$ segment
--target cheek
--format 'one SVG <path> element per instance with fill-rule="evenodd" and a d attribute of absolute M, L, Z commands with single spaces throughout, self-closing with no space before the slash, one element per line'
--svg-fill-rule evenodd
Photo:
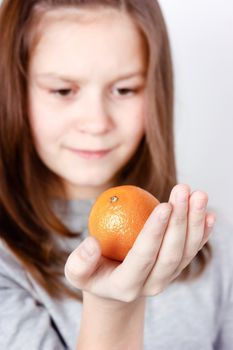
<path fill-rule="evenodd" d="M 122 125 L 122 129 L 125 134 L 126 137 L 131 138 L 127 141 L 133 142 L 131 143 L 137 142 L 138 139 L 141 139 L 142 135 L 144 135 L 145 129 L 146 111 L 144 107 L 144 104 L 140 103 L 139 104 L 134 106 L 135 108 L 128 111 L 127 116 L 123 121 Z"/>
<path fill-rule="evenodd" d="M 135 144 L 137 144 L 141 139 L 145 132 L 144 123 L 143 123 L 139 121 L 135 122 L 130 126 L 127 128 L 126 133 L 127 133 L 126 136 L 128 140 L 128 143 Z"/>
<path fill-rule="evenodd" d="M 30 124 L 36 143 L 42 145 L 50 141 L 56 140 L 60 137 L 64 127 L 58 117 L 52 113 L 49 109 L 43 108 L 44 104 L 38 105 L 40 104 L 32 104 L 29 114 Z"/>

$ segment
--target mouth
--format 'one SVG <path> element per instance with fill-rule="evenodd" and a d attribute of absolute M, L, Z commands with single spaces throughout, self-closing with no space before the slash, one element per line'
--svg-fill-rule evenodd
<path fill-rule="evenodd" d="M 111 152 L 111 149 L 103 150 L 91 150 L 75 149 L 69 148 L 70 151 L 80 157 L 84 159 L 100 159 L 104 157 Z"/>

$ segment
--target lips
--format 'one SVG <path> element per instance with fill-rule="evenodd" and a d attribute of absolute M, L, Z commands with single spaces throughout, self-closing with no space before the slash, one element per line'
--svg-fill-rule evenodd
<path fill-rule="evenodd" d="M 99 159 L 107 155 L 111 151 L 110 149 L 104 150 L 90 150 L 74 149 L 70 149 L 70 151 L 82 158 L 87 159 Z"/>

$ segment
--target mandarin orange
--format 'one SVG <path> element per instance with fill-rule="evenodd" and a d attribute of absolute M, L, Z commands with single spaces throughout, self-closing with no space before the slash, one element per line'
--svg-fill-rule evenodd
<path fill-rule="evenodd" d="M 102 193 L 97 199 L 92 207 L 89 217 L 88 226 L 90 235 L 95 237 L 100 243 L 103 256 L 114 260 L 123 261 L 129 250 L 130 250 L 137 236 L 143 227 L 147 219 L 153 210 L 160 202 L 151 194 L 147 191 L 139 187 L 131 185 L 124 185 L 122 186 L 112 187 Z"/>

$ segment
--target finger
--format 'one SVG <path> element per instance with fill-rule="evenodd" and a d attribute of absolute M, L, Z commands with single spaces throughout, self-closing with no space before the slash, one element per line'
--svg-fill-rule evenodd
<path fill-rule="evenodd" d="M 128 290 L 136 290 L 141 288 L 154 264 L 158 254 L 172 209 L 171 205 L 168 203 L 160 203 L 154 210 L 146 222 L 141 232 L 138 236 L 133 246 L 122 263 L 114 272 L 114 278 L 124 284 Z"/>
<path fill-rule="evenodd" d="M 157 294 L 158 290 L 162 290 L 165 285 L 170 281 L 171 277 L 179 265 L 182 258 L 186 239 L 187 222 L 188 204 L 188 200 L 190 192 L 189 186 L 185 185 L 176 185 L 173 190 L 170 197 L 170 201 L 174 207 L 167 227 L 157 260 L 144 286 L 144 295 L 152 295 Z"/>
<path fill-rule="evenodd" d="M 206 209 L 208 201 L 208 195 L 201 191 L 194 191 L 190 197 L 190 201 L 188 219 L 187 234 L 187 238 L 185 244 L 183 256 L 180 264 L 177 269 L 177 271 L 182 271 L 191 261 L 196 255 L 199 250 L 204 235 L 205 227 Z"/>
<path fill-rule="evenodd" d="M 98 264 L 101 254 L 101 250 L 98 241 L 93 237 L 87 237 L 69 256 L 65 265 L 65 277 L 74 287 L 82 289 L 84 285 L 87 280 L 94 272 L 97 268 Z"/>
<path fill-rule="evenodd" d="M 216 220 L 216 214 L 214 213 L 208 213 L 206 214 L 205 225 L 205 229 L 202 241 L 199 247 L 199 250 L 203 249 L 202 248 L 207 242 L 211 233 L 212 233 Z"/>
<path fill-rule="evenodd" d="M 184 192 L 188 192 L 189 195 L 191 191 L 191 190 L 189 186 L 190 185 L 184 184 L 178 184 L 174 186 L 172 190 L 169 198 L 169 202 L 173 204 L 174 205 L 176 201 L 176 198 L 177 192 L 182 192 L 182 194 L 184 190 Z"/>
<path fill-rule="evenodd" d="M 170 275 L 171 269 L 176 269 L 178 262 L 182 259 L 186 238 L 187 224 L 188 206 L 188 202 L 190 191 L 189 186 L 185 185 L 176 185 L 171 194 L 170 201 L 173 206 L 173 210 L 167 229 L 159 255 L 156 263 L 156 267 L 155 271 L 159 274 L 164 275 L 166 269 L 169 271 L 167 271 Z"/>
<path fill-rule="evenodd" d="M 216 219 L 216 217 L 214 213 L 208 213 L 207 215 L 206 213 L 205 226 L 205 230 L 202 241 L 199 247 L 198 251 L 200 251 L 207 242 L 212 231 L 213 230 Z M 175 274 L 173 279 L 177 279 L 175 278 L 178 277 L 182 271 L 190 262 L 191 261 L 187 262 L 186 266 L 181 267 L 183 268 L 177 269 L 177 270 Z"/>

